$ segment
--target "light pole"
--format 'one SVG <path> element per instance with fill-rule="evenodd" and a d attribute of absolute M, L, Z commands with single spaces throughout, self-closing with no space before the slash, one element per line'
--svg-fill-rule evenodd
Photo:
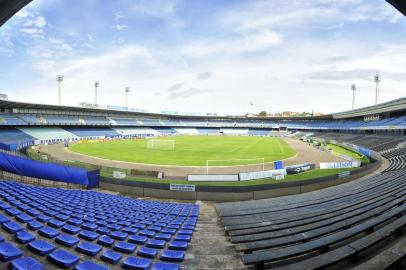
<path fill-rule="evenodd" d="M 378 104 L 379 92 L 379 83 L 381 82 L 380 77 L 379 73 L 378 75 L 377 73 L 374 77 L 374 81 L 376 84 L 375 102 L 375 105 Z"/>
<path fill-rule="evenodd" d="M 62 104 L 61 97 L 61 85 L 63 81 L 64 77 L 61 75 L 57 75 L 56 81 L 58 82 L 58 104 L 60 105 Z"/>
<path fill-rule="evenodd" d="M 125 107 L 128 107 L 128 97 L 130 90 L 129 86 L 128 88 L 127 86 L 125 89 Z"/>
<path fill-rule="evenodd" d="M 95 89 L 95 104 L 97 107 L 98 103 L 98 87 L 100 86 L 100 82 L 99 81 L 95 81 L 94 85 Z"/>
<path fill-rule="evenodd" d="M 356 90 L 356 85 L 354 84 L 352 84 L 351 89 L 353 93 L 352 104 L 352 110 L 356 109 L 355 108 L 355 104 L 356 92 L 357 88 Z"/>

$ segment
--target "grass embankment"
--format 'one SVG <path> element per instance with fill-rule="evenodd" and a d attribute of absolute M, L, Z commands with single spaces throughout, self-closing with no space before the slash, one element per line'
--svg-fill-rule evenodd
<path fill-rule="evenodd" d="M 328 143 L 327 146 L 329 148 L 334 152 L 337 154 L 342 154 L 350 157 L 356 160 L 362 161 L 360 162 L 363 164 L 369 164 L 370 162 L 369 158 L 355 151 L 350 148 L 333 144 Z"/>

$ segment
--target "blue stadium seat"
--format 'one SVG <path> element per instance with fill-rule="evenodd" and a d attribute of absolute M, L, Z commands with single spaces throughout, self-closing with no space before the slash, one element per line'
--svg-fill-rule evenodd
<path fill-rule="evenodd" d="M 88 223 L 93 223 L 97 220 L 95 218 L 88 216 L 86 216 L 82 219 Z"/>
<path fill-rule="evenodd" d="M 75 270 L 109 270 L 109 268 L 99 264 L 97 264 L 91 261 L 84 261 L 84 262 L 80 264 L 75 267 Z"/>
<path fill-rule="evenodd" d="M 24 228 L 19 224 L 13 221 L 10 221 L 2 224 L 2 228 L 8 232 L 13 234 L 23 230 Z"/>
<path fill-rule="evenodd" d="M 67 247 L 71 247 L 74 246 L 79 243 L 80 240 L 77 238 L 70 235 L 65 234 L 61 234 L 54 240 L 58 243 L 63 245 Z"/>
<path fill-rule="evenodd" d="M 58 214 L 54 217 L 57 219 L 61 221 L 62 221 L 66 222 L 69 218 L 69 216 L 67 215 L 62 214 Z"/>
<path fill-rule="evenodd" d="M 24 244 L 28 243 L 35 240 L 36 237 L 33 234 L 26 232 L 24 229 L 16 234 L 15 235 L 16 240 L 21 243 Z"/>
<path fill-rule="evenodd" d="M 176 234 L 176 229 L 171 229 L 165 228 L 161 230 L 161 233 L 169 234 L 173 235 Z"/>
<path fill-rule="evenodd" d="M 160 233 L 156 235 L 155 238 L 156 239 L 168 241 L 170 240 L 172 236 L 170 234 Z"/>
<path fill-rule="evenodd" d="M 142 236 L 146 236 L 150 238 L 154 237 L 156 233 L 156 232 L 148 230 L 143 230 L 139 231 L 138 235 Z"/>
<path fill-rule="evenodd" d="M 192 235 L 193 233 L 193 231 L 191 230 L 184 229 L 180 229 L 178 232 L 178 234 L 185 235 Z"/>
<path fill-rule="evenodd" d="M 181 262 L 185 259 L 184 258 L 185 255 L 183 251 L 167 250 L 165 250 L 161 253 L 160 258 L 161 260 L 166 261 L 177 262 Z"/>
<path fill-rule="evenodd" d="M 96 233 L 91 231 L 84 230 L 80 232 L 78 236 L 83 239 L 90 241 L 92 241 L 96 240 L 99 236 L 100 235 Z"/>
<path fill-rule="evenodd" d="M 129 234 L 129 235 L 133 235 L 137 233 L 139 231 L 137 230 L 139 229 L 130 227 L 126 227 L 122 229 L 122 231 Z"/>
<path fill-rule="evenodd" d="M 93 231 L 97 229 L 98 227 L 97 225 L 93 223 L 87 222 L 88 223 L 84 223 L 81 225 L 81 229 L 82 228 L 86 230 Z"/>
<path fill-rule="evenodd" d="M 12 216 L 16 216 L 22 213 L 21 212 L 21 211 L 15 208 L 9 208 L 5 211 L 8 215 Z"/>
<path fill-rule="evenodd" d="M 180 266 L 178 264 L 170 263 L 169 263 L 158 262 L 154 263 L 151 269 L 152 270 L 180 270 Z"/>
<path fill-rule="evenodd" d="M 23 252 L 12 244 L 8 242 L 2 242 L 4 243 L 0 243 L 0 261 L 6 262 L 22 256 Z"/>
<path fill-rule="evenodd" d="M 110 237 L 117 240 L 124 240 L 128 237 L 128 233 L 123 232 L 119 231 L 114 231 L 110 233 Z"/>
<path fill-rule="evenodd" d="M 10 205 L 5 202 L 0 202 L 0 208 L 1 210 L 5 210 L 11 207 Z"/>
<path fill-rule="evenodd" d="M 19 222 L 23 223 L 27 223 L 33 220 L 33 217 L 30 216 L 24 213 L 17 215 L 16 218 Z"/>
<path fill-rule="evenodd" d="M 144 236 L 133 235 L 129 237 L 128 242 L 142 245 L 149 239 L 145 236 Z"/>
<path fill-rule="evenodd" d="M 100 234 L 110 234 L 111 230 L 109 228 L 105 227 L 101 227 L 97 228 L 96 232 Z"/>
<path fill-rule="evenodd" d="M 60 234 L 61 233 L 57 230 L 53 228 L 49 227 L 44 227 L 42 228 L 37 232 L 41 235 L 47 238 L 51 238 L 50 239 L 54 238 Z"/>
<path fill-rule="evenodd" d="M 27 209 L 26 213 L 33 217 L 35 217 L 39 216 L 41 212 L 36 209 L 32 208 L 28 210 Z"/>
<path fill-rule="evenodd" d="M 146 244 L 147 247 L 156 248 L 160 249 L 164 248 L 165 244 L 166 244 L 165 240 L 151 239 L 150 238 Z"/>
<path fill-rule="evenodd" d="M 62 227 L 62 231 L 63 231 L 70 234 L 74 235 L 80 232 L 81 230 L 80 228 L 72 225 L 64 225 L 66 226 Z"/>
<path fill-rule="evenodd" d="M 46 241 L 42 240 L 34 240 L 33 242 L 29 243 L 27 247 L 31 250 L 40 255 L 46 255 L 50 253 L 56 249 L 56 247 Z"/>
<path fill-rule="evenodd" d="M 79 257 L 67 251 L 61 249 L 55 251 L 48 256 L 48 259 L 52 262 L 58 266 L 65 268 L 66 268 L 70 267 L 74 265 L 79 261 Z"/>
<path fill-rule="evenodd" d="M 188 242 L 186 241 L 172 241 L 171 243 L 170 241 L 168 248 L 172 250 L 187 250 L 188 244 Z"/>
<path fill-rule="evenodd" d="M 45 269 L 41 263 L 34 259 L 30 257 L 23 257 L 25 258 L 21 258 L 13 260 L 10 264 L 10 268 L 13 270 L 45 270 Z"/>
<path fill-rule="evenodd" d="M 177 234 L 179 235 L 175 236 L 174 240 L 177 241 L 185 241 L 190 242 L 191 238 L 191 236 L 190 235 L 186 235 L 180 234 L 182 235 Z"/>
<path fill-rule="evenodd" d="M 109 247 L 113 245 L 114 241 L 114 240 L 109 237 L 110 236 L 104 235 L 102 236 L 98 239 L 97 243 L 103 246 L 105 246 Z"/>
<path fill-rule="evenodd" d="M 64 226 L 65 224 L 66 223 L 57 219 L 53 219 L 49 221 L 48 221 L 47 225 L 48 225 L 55 228 L 60 228 Z"/>
<path fill-rule="evenodd" d="M 171 224 L 167 226 L 167 228 L 172 229 L 176 229 L 176 230 L 180 228 L 179 224 Z"/>
<path fill-rule="evenodd" d="M 113 249 L 120 252 L 125 253 L 126 253 L 130 254 L 134 252 L 136 248 L 136 245 L 131 243 L 125 242 L 118 242 L 114 245 Z"/>
<path fill-rule="evenodd" d="M 79 226 L 83 223 L 80 219 L 72 218 L 70 219 L 69 220 L 68 218 L 67 223 L 74 226 Z"/>
<path fill-rule="evenodd" d="M 6 238 L 15 237 L 16 241 L 27 245 L 29 250 L 39 255 L 53 255 L 48 257 L 53 263 L 62 267 L 73 267 L 77 265 L 77 252 L 96 257 L 97 253 L 102 255 L 96 258 L 109 263 L 116 264 L 127 259 L 123 266 L 130 269 L 136 265 L 144 270 L 147 264 L 152 269 L 156 264 L 157 269 L 166 269 L 162 267 L 177 267 L 177 264 L 163 264 L 153 263 L 152 259 L 159 257 L 163 260 L 180 261 L 185 253 L 169 253 L 165 248 L 172 250 L 186 250 L 188 245 L 186 241 L 181 242 L 173 240 L 180 236 L 188 237 L 195 227 L 197 219 L 192 217 L 193 206 L 189 204 L 144 201 L 90 191 L 68 190 L 30 186 L 14 182 L 0 181 L 0 197 L 5 201 L 0 203 L 0 208 L 7 209 L 10 215 L 15 217 L 16 223 L 10 216 L 0 215 L 0 223 L 11 232 L 17 234 Z M 46 242 L 43 237 L 52 239 L 59 244 L 72 249 L 64 251 L 59 251 L 51 240 Z M 138 254 L 129 258 L 124 257 L 119 253 Z M 113 247 L 103 253 L 101 246 Z M 83 263 L 83 269 L 90 269 L 92 265 Z M 77 250 L 69 256 L 65 254 L 73 249 Z M 37 232 L 41 239 L 34 240 Z M 27 230 L 24 229 L 23 223 L 27 223 Z M 160 257 L 159 248 L 164 249 Z M 80 242 L 82 238 L 90 242 Z M 69 263 L 73 258 L 74 264 Z M 0 242 L 5 240 L 1 237 Z"/>
<path fill-rule="evenodd" d="M 122 267 L 125 269 L 134 270 L 132 269 L 143 270 L 147 270 L 150 268 L 151 264 L 151 260 L 137 257 L 129 257 L 123 262 Z"/>
<path fill-rule="evenodd" d="M 150 248 L 143 246 L 141 246 L 139 250 L 138 248 L 137 255 L 144 257 L 153 258 L 155 258 L 158 253 L 158 250 L 154 248 Z"/>
<path fill-rule="evenodd" d="M 42 228 L 43 227 L 45 226 L 41 223 L 37 221 L 34 220 L 28 223 L 28 228 L 31 230 L 38 230 Z"/>
<path fill-rule="evenodd" d="M 115 224 L 107 224 L 107 226 L 110 230 L 117 231 L 121 230 L 122 228 L 122 226 Z M 110 222 L 112 222 L 111 220 Z M 116 222 L 115 220 L 114 222 Z"/>
<path fill-rule="evenodd" d="M 162 229 L 162 227 L 156 226 L 150 226 L 149 225 L 148 230 L 156 232 L 160 232 Z"/>
<path fill-rule="evenodd" d="M 42 214 L 38 216 L 37 217 L 36 219 L 41 222 L 47 222 L 52 219 L 51 217 L 43 214 Z"/>
<path fill-rule="evenodd" d="M 117 263 L 121 260 L 122 256 L 120 253 L 115 252 L 111 250 L 107 250 L 100 256 L 100 260 L 101 259 L 104 261 L 108 262 L 112 264 L 116 264 Z"/>
<path fill-rule="evenodd" d="M 96 244 L 88 242 L 81 242 L 76 248 L 77 251 L 87 255 L 94 256 L 98 254 L 102 249 L 102 247 Z"/>
<path fill-rule="evenodd" d="M 2 224 L 10 221 L 10 219 L 5 216 L 0 214 L 0 224 Z"/>
<path fill-rule="evenodd" d="M 131 226 L 138 229 L 141 230 L 147 227 L 146 226 L 145 224 L 137 223 L 135 224 L 134 224 Z"/>

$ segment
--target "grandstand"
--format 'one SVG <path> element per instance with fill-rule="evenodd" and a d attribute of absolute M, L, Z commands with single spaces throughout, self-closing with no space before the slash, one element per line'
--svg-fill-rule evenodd
<path fill-rule="evenodd" d="M 200 269 L 406 269 L 406 202 L 406 97 L 371 106 L 322 116 L 300 117 L 281 117 L 207 116 L 149 113 L 132 111 L 127 108 L 117 110 L 37 104 L 0 100 L 0 268 L 18 270 L 39 269 L 73 269 L 80 270 L 133 269 L 157 270 Z M 34 161 L 27 158 L 24 151 L 31 146 L 43 147 L 47 144 L 55 144 L 85 140 L 107 140 L 182 135 L 205 135 L 301 137 L 324 140 L 342 145 L 370 158 L 373 164 L 351 171 L 345 171 L 335 175 L 302 181 L 259 185 L 192 184 L 178 179 L 163 179 L 168 183 L 156 181 L 160 172 L 151 170 L 142 172 L 144 181 L 120 178 L 125 172 L 132 177 L 136 170 L 129 164 L 127 170 L 114 171 L 112 160 L 104 160 L 113 178 L 100 180 L 100 168 L 92 170 L 59 163 Z M 0 26 L 32 0 L 0 0 Z M 406 13 L 403 1 L 387 0 L 400 11 Z M 218 203 L 201 202 L 202 198 L 208 198 Z M 264 169 L 252 173 L 265 173 Z"/>
<path fill-rule="evenodd" d="M 257 268 L 298 269 L 316 269 L 340 265 L 346 268 L 361 268 L 377 264 L 383 269 L 390 268 L 395 262 L 401 263 L 404 254 L 397 249 L 403 239 L 396 236 L 406 224 L 404 217 L 404 186 L 406 162 L 405 153 L 406 98 L 358 110 L 362 112 L 347 112 L 318 117 L 294 118 L 269 118 L 173 116 L 83 108 L 52 106 L 53 114 L 44 114 L 44 105 L 2 101 L 1 106 L 2 115 L 0 145 L 3 149 L 13 150 L 32 145 L 86 139 L 137 137 L 183 134 L 265 136 L 292 133 L 311 133 L 315 137 L 356 146 L 362 151 L 380 153 L 389 163 L 382 173 L 355 181 L 307 194 L 296 195 L 250 202 L 237 202 L 217 205 L 218 214 L 230 239 L 230 243 L 217 243 L 236 250 L 241 256 L 243 264 Z M 88 265 L 80 256 L 98 256 L 94 262 L 108 267 L 118 260 L 123 264 L 144 262 L 155 266 L 166 262 L 166 253 L 179 256 L 178 262 L 186 255 L 180 251 L 172 252 L 170 246 L 177 236 L 167 235 L 167 240 L 155 239 L 165 245 L 164 249 L 141 244 L 134 250 L 133 238 L 144 238 L 137 233 L 133 235 L 125 231 L 117 231 L 108 236 L 99 236 L 104 233 L 103 221 L 97 221 L 95 214 L 90 221 L 83 218 L 80 226 L 69 221 L 78 222 L 76 213 L 58 220 L 59 215 L 71 211 L 76 205 L 62 206 L 64 201 L 58 201 L 57 206 L 63 208 L 59 214 L 52 208 L 41 214 L 24 200 L 14 197 L 10 202 L 6 194 L 5 203 L 12 203 L 5 207 L 3 229 L 8 233 L 23 230 L 20 234 L 31 241 L 21 245 L 19 240 L 6 242 L 5 248 L 24 258 L 31 263 L 61 265 L 61 256 L 69 256 L 75 265 Z M 61 190 L 50 190 L 1 181 L 3 191 L 16 186 L 35 192 L 44 192 L 56 198 Z M 94 198 L 102 211 L 103 207 L 97 193 L 89 193 L 91 197 L 83 200 L 91 202 Z M 70 191 L 69 198 L 82 198 L 81 191 Z M 45 245 L 51 251 L 46 260 L 40 254 Z M 180 215 L 185 222 L 192 220 L 195 226 L 196 216 Z M 129 224 L 131 217 L 125 217 L 116 225 Z M 157 219 L 154 224 L 140 223 L 152 228 L 163 222 Z M 66 228 L 80 230 L 71 235 L 63 230 Z M 128 229 L 140 231 L 137 221 Z M 197 211 L 197 206 L 187 205 L 188 211 Z M 160 228 L 162 235 L 173 226 L 167 223 L 167 229 Z M 127 256 L 128 252 L 135 253 L 140 260 Z M 198 262 L 192 260 L 186 260 L 186 267 Z M 105 203 L 122 199 L 113 196 Z M 30 223 L 39 227 L 34 231 L 30 228 Z M 113 241 L 109 249 L 103 244 Z M 15 265 L 21 259 L 12 258 Z M 143 202 L 135 200 L 134 205 Z M 39 216 L 31 216 L 32 211 Z M 379 260 L 384 257 L 391 260 Z M 359 260 L 354 263 L 355 256 Z M 152 257 L 156 260 L 146 259 Z"/>
<path fill-rule="evenodd" d="M 108 269 L 112 266 L 121 264 L 128 269 L 151 268 L 156 269 L 179 269 L 178 262 L 182 262 L 196 224 L 199 213 L 199 207 L 192 204 L 164 203 L 132 199 L 95 192 L 36 187 L 8 181 L 0 181 L 1 208 L 0 221 L 2 229 L 0 248 L 0 258 L 3 263 L 10 262 L 12 269 L 48 269 L 77 267 L 74 269 Z M 93 262 L 95 258 L 99 258 L 101 264 Z"/>
<path fill-rule="evenodd" d="M 392 136 L 404 135 L 406 131 L 406 97 L 392 101 L 352 111 L 333 114 L 320 117 L 267 118 L 241 117 L 226 118 L 217 116 L 171 116 L 145 113 L 116 111 L 100 109 L 93 109 L 35 104 L 31 104 L 9 101 L 0 101 L 0 108 L 3 113 L 0 116 L 0 127 L 16 127 L 21 131 L 27 134 L 27 141 L 22 141 L 16 137 L 16 141 L 0 137 L 0 144 L 9 145 L 14 149 L 19 148 L 21 144 L 32 144 L 36 139 L 45 142 L 50 142 L 88 137 L 144 136 L 147 134 L 151 135 L 194 134 L 228 134 L 251 135 L 268 135 L 272 131 L 349 132 L 359 134 L 376 134 Z M 28 128 L 24 126 L 56 127 L 56 129 L 42 129 Z M 52 110 L 55 114 L 43 113 Z M 372 115 L 375 120 L 368 120 Z M 72 134 L 70 130 L 79 135 Z"/>

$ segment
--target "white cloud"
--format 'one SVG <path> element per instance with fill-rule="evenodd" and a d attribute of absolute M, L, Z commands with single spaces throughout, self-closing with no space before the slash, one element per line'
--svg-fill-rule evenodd
<path fill-rule="evenodd" d="M 213 73 L 211 72 L 202 72 L 204 73 L 200 73 L 197 75 L 197 79 L 200 80 L 206 80 L 212 77 Z"/>
<path fill-rule="evenodd" d="M 114 20 L 117 21 L 118 21 L 125 18 L 125 17 L 122 13 L 118 12 L 117 11 L 114 15 Z"/>
<path fill-rule="evenodd" d="M 170 87 L 169 87 L 167 91 L 170 92 L 176 91 L 181 89 L 184 85 L 183 81 L 182 83 L 176 83 L 174 84 Z"/>
<path fill-rule="evenodd" d="M 208 94 L 212 92 L 213 90 L 206 89 L 190 88 L 189 89 L 180 91 L 172 92 L 169 94 L 168 98 L 171 99 L 184 98 L 188 98 L 201 95 L 204 94 Z"/>
<path fill-rule="evenodd" d="M 182 19 L 176 14 L 177 0 L 140 0 L 138 1 L 132 1 L 130 5 L 130 11 L 139 14 L 146 16 L 153 17 L 164 21 L 170 25 L 176 27 L 180 27 L 184 25 Z"/>
<path fill-rule="evenodd" d="M 148 66 L 152 66 L 156 64 L 156 61 L 149 51 L 145 48 L 138 46 L 124 46 L 122 47 L 117 47 L 111 48 L 110 52 L 101 54 L 93 57 L 83 57 L 81 56 L 73 60 L 66 62 L 59 72 L 60 73 L 79 73 L 84 70 L 91 70 L 95 67 L 99 67 L 102 69 L 108 69 L 113 68 L 119 66 L 126 67 L 132 63 L 137 60 L 144 60 L 141 62 Z"/>
<path fill-rule="evenodd" d="M 390 6 L 377 0 L 372 4 L 366 0 L 241 1 L 234 8 L 218 9 L 209 17 L 196 17 L 192 20 L 182 15 L 177 0 L 123 0 L 129 7 L 105 22 L 102 34 L 90 26 L 84 30 L 72 27 L 69 31 L 76 34 L 69 36 L 51 32 L 58 26 L 51 18 L 39 19 L 41 13 L 21 13 L 7 32 L 24 32 L 23 41 L 30 45 L 21 52 L 25 52 L 24 68 L 32 68 L 39 79 L 28 93 L 20 97 L 26 101 L 47 102 L 56 102 L 55 74 L 64 74 L 63 95 L 64 104 L 77 105 L 80 101 L 93 101 L 93 81 L 101 80 L 100 99 L 101 104 L 124 104 L 124 86 L 131 86 L 130 106 L 156 111 L 165 110 L 233 114 L 251 111 L 310 110 L 332 112 L 350 108 L 351 102 L 350 84 L 355 83 L 359 86 L 357 106 L 370 105 L 373 101 L 373 84 L 369 78 L 378 70 L 382 76 L 382 100 L 387 100 L 404 95 L 406 67 L 406 43 L 403 37 L 395 37 L 396 28 L 389 23 L 401 25 L 401 18 Z M 155 22 L 159 37 L 145 29 L 145 35 L 132 39 L 130 33 L 134 30 L 126 25 L 136 25 L 137 19 L 146 20 Z M 380 43 L 371 42 L 368 25 L 381 22 L 388 26 L 387 34 L 380 35 Z M 7 46 L 0 44 L 0 53 L 3 47 L 13 50 L 19 45 L 20 35 Z M 35 34 L 42 38 L 34 40 L 29 38 Z"/>
<path fill-rule="evenodd" d="M 44 28 L 46 25 L 46 21 L 44 17 L 42 16 L 37 16 L 30 19 L 23 23 L 23 26 L 26 27 Z"/>
<path fill-rule="evenodd" d="M 181 48 L 182 53 L 189 56 L 194 57 L 200 57 L 209 55 L 214 54 L 237 54 L 260 51 L 282 43 L 282 39 L 280 35 L 273 31 L 268 30 L 268 31 L 263 30 L 263 31 L 254 30 L 252 31 L 245 31 L 239 34 L 235 37 L 227 40 L 218 41 L 210 40 L 200 40 Z"/>
<path fill-rule="evenodd" d="M 35 63 L 35 68 L 40 71 L 44 71 L 48 72 L 54 69 L 56 65 L 56 62 L 52 60 L 48 61 L 42 61 Z"/>
<path fill-rule="evenodd" d="M 117 24 L 110 27 L 119 31 L 121 31 L 129 27 L 126 25 L 121 24 Z"/>
<path fill-rule="evenodd" d="M 41 29 L 37 28 L 24 28 L 19 31 L 21 32 L 27 34 L 33 37 L 44 37 L 42 36 L 46 33 Z"/>
<path fill-rule="evenodd" d="M 68 44 L 65 40 L 66 39 L 54 38 L 50 38 L 47 40 L 42 42 L 36 46 L 34 46 L 30 47 L 27 51 L 30 56 L 37 58 L 43 58 L 54 59 L 63 57 L 67 56 L 67 54 L 73 51 L 73 50 L 72 46 Z M 39 69 L 44 71 L 44 68 Z"/>

